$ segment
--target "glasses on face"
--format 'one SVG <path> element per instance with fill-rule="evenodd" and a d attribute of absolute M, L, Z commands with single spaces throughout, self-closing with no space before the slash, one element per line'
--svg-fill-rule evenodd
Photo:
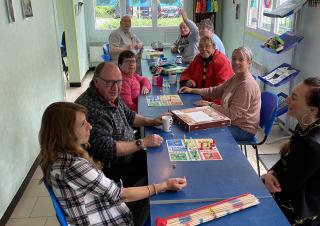
<path fill-rule="evenodd" d="M 136 60 L 134 59 L 125 59 L 123 62 L 127 64 L 136 64 Z"/>
<path fill-rule="evenodd" d="M 101 78 L 103 77 L 98 76 L 98 78 L 102 80 L 103 81 L 104 81 L 106 87 L 114 87 L 114 85 L 117 85 L 118 87 L 122 85 L 122 80 L 108 80 Z"/>

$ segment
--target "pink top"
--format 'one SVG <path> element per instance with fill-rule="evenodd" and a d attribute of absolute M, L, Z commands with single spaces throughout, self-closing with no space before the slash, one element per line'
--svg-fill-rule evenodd
<path fill-rule="evenodd" d="M 123 78 L 121 93 L 120 91 L 120 96 L 121 98 L 131 110 L 136 111 L 137 111 L 138 103 L 138 98 L 140 94 L 143 87 L 146 87 L 150 92 L 151 88 L 151 85 L 149 80 L 145 77 L 143 77 L 136 73 L 129 75 L 122 72 L 122 80 Z"/>
<path fill-rule="evenodd" d="M 258 85 L 250 73 L 245 76 L 241 77 L 235 75 L 230 79 L 224 83 L 215 87 L 205 88 L 201 90 L 201 95 L 208 98 L 215 98 L 222 99 L 222 106 L 214 105 L 214 108 L 225 115 L 231 119 L 231 124 L 239 127 L 243 130 L 252 134 L 256 134 L 259 124 L 260 118 L 261 96 L 260 90 Z"/>

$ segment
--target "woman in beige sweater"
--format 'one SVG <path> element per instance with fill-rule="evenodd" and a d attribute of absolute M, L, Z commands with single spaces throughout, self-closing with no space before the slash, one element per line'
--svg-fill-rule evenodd
<path fill-rule="evenodd" d="M 222 99 L 223 101 L 221 106 L 205 100 L 196 101 L 195 105 L 200 106 L 204 106 L 208 105 L 230 118 L 232 126 L 228 127 L 236 141 L 247 140 L 252 138 L 256 134 L 258 127 L 260 118 L 261 96 L 260 90 L 258 85 L 249 70 L 250 65 L 252 61 L 252 53 L 250 49 L 246 47 L 239 47 L 232 52 L 232 67 L 235 74 L 232 78 L 220 85 L 213 87 L 200 89 L 198 88 L 194 88 L 184 87 L 180 88 L 179 93 L 192 93 L 199 94 L 205 98 L 216 99 Z"/>

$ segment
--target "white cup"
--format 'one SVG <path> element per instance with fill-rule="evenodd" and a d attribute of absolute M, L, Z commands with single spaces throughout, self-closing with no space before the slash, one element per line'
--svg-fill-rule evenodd
<path fill-rule="evenodd" d="M 177 80 L 177 75 L 175 74 L 169 74 L 169 80 L 170 84 L 174 84 L 172 85 L 176 84 Z"/>
<path fill-rule="evenodd" d="M 162 116 L 162 119 L 163 131 L 168 132 L 172 131 L 171 130 L 171 128 L 173 121 L 173 120 L 172 116 L 169 116 L 165 115 L 167 116 Z"/>

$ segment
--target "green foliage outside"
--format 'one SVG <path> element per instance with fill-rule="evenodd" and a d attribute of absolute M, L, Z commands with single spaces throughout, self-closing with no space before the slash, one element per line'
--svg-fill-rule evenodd
<path fill-rule="evenodd" d="M 96 17 L 102 17 L 100 18 L 108 17 L 112 16 L 114 14 L 115 10 L 116 9 L 112 6 L 97 6 L 96 5 L 95 10 Z"/>
<path fill-rule="evenodd" d="M 108 18 L 98 18 L 98 16 L 96 16 L 96 19 L 100 19 L 105 20 L 104 22 L 100 23 L 100 25 L 95 29 L 102 29 L 100 30 L 109 29 L 115 29 L 119 27 L 120 23 L 120 19 Z M 177 26 L 181 23 L 182 19 L 180 18 L 159 18 L 161 19 L 157 19 L 158 25 L 159 27 L 172 26 Z M 150 19 L 142 19 L 141 17 L 140 22 L 138 18 L 134 17 L 132 19 L 132 27 L 152 27 L 152 20 Z"/>

